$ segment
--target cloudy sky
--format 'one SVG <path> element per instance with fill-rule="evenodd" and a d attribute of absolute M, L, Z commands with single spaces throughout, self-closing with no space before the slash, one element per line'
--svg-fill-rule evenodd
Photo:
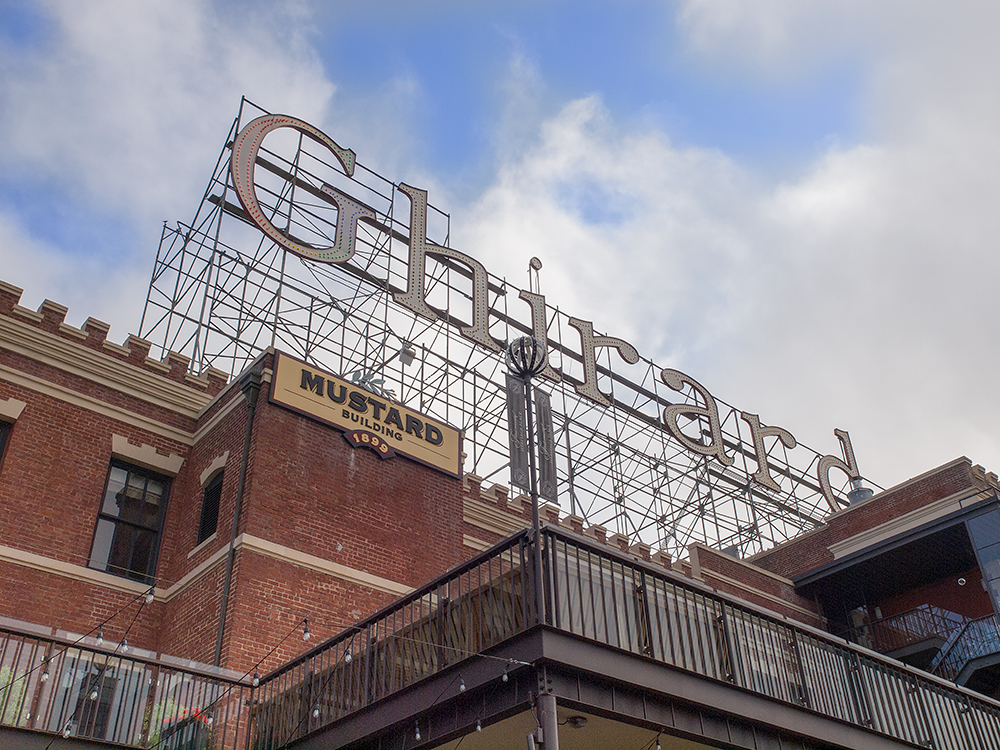
<path fill-rule="evenodd" d="M 542 258 L 542 288 L 550 302 L 632 343 L 646 356 L 696 377 L 718 397 L 786 429 L 820 452 L 838 452 L 833 427 L 850 430 L 862 473 L 887 486 L 963 454 L 1000 471 L 998 306 L 1000 208 L 1000 5 L 993 0 L 944 3 L 927 0 L 563 0 L 298 2 L 0 0 L 0 278 L 26 289 L 21 303 L 34 308 L 46 297 L 70 306 L 71 324 L 95 316 L 113 324 L 111 340 L 121 341 L 137 327 L 162 223 L 192 218 L 242 96 L 314 123 L 383 175 L 429 189 L 432 201 L 452 214 L 453 245 L 481 259 L 491 271 L 526 286 L 528 258 Z"/>

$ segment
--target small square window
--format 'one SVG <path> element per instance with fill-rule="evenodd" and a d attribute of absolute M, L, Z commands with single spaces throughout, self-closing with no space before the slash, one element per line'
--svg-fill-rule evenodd
<path fill-rule="evenodd" d="M 223 473 L 219 472 L 209 483 L 205 488 L 204 492 L 202 509 L 197 541 L 199 544 L 209 538 L 216 532 L 222 491 Z"/>
<path fill-rule="evenodd" d="M 169 479 L 139 467 L 113 461 L 110 467 L 95 532 L 90 561 L 90 567 L 148 583 L 153 581 L 169 486 Z"/>

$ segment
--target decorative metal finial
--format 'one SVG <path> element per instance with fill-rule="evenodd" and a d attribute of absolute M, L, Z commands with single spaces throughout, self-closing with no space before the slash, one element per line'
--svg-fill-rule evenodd
<path fill-rule="evenodd" d="M 514 374 L 524 379 L 533 377 L 539 374 L 545 369 L 547 362 L 547 356 L 545 350 L 537 340 L 529 336 L 525 336 L 514 340 L 509 346 L 506 353 L 506 363 L 509 370 Z"/>

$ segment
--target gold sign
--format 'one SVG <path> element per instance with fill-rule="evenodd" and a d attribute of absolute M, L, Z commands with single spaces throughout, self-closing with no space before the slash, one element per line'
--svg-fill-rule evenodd
<path fill-rule="evenodd" d="M 377 395 L 332 374 L 318 369 L 283 353 L 276 353 L 270 401 L 355 435 L 369 433 L 380 438 L 376 446 L 386 445 L 392 450 L 457 478 L 461 476 L 461 433 L 458 429 Z M 351 445 L 369 444 L 356 438 Z"/>

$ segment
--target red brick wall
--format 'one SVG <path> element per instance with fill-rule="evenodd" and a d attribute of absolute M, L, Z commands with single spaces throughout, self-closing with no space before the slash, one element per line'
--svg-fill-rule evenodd
<path fill-rule="evenodd" d="M 818 627 L 824 626 L 818 607 L 813 601 L 799 595 L 791 583 L 779 580 L 752 565 L 702 545 L 693 545 L 690 551 L 692 558 L 697 560 L 701 574 L 706 583 L 721 592 L 734 595 L 792 619 Z M 740 583 L 734 584 L 712 576 L 713 571 Z"/>
<path fill-rule="evenodd" d="M 793 578 L 835 560 L 828 547 L 912 511 L 961 492 L 982 489 L 986 486 L 986 479 L 975 470 L 968 459 L 961 459 L 875 496 L 866 502 L 831 515 L 825 524 L 814 531 L 754 556 L 751 561 L 758 566 L 789 578 Z"/>
<path fill-rule="evenodd" d="M 957 581 L 960 576 L 956 575 L 906 592 L 897 596 L 872 603 L 880 607 L 883 619 L 910 610 L 925 604 L 939 607 L 965 616 L 971 619 L 983 617 L 993 613 L 993 606 L 989 595 L 981 586 L 981 575 L 977 567 L 960 575 L 967 580 L 965 586 L 960 586 Z"/>
<path fill-rule="evenodd" d="M 4 349 L 0 362 L 37 381 L 48 382 L 174 427 L 192 436 L 235 399 L 235 406 L 191 447 L 41 393 L 0 379 L 0 399 L 15 398 L 27 403 L 11 434 L 0 482 L 0 544 L 86 568 L 115 434 L 126 437 L 134 446 L 153 445 L 162 456 L 175 453 L 185 458 L 179 473 L 172 480 L 156 573 L 161 600 L 144 606 L 128 637 L 135 646 L 205 662 L 212 661 L 248 411 L 237 383 L 232 383 L 197 420 Z M 268 402 L 265 382 L 258 401 L 239 531 L 414 588 L 468 557 L 471 551 L 463 545 L 462 482 L 401 457 L 383 462 L 368 450 L 351 448 L 338 431 Z M 240 551 L 236 557 L 222 664 L 247 669 L 277 644 L 282 644 L 261 669 L 269 669 L 389 602 L 394 596 L 252 552 Z M 129 609 L 130 596 L 99 585 L 12 564 L 0 565 L 0 615 L 83 633 L 125 607 L 104 629 L 107 639 L 120 639 L 142 597 Z M 200 476 L 214 459 L 228 450 L 216 537 L 189 557 L 195 547 L 203 497 Z M 186 384 L 195 394 L 223 390 L 218 379 L 192 384 L 184 376 L 182 359 L 171 358 L 169 374 L 147 364 L 144 347 L 135 345 L 131 354 L 113 356 L 148 375 Z M 44 307 L 45 318 L 36 326 L 80 347 L 103 351 L 106 327 L 90 326 L 86 343 L 59 330 L 60 310 Z M 281 641 L 307 615 L 315 638 L 307 645 L 299 632 Z M 214 562 L 180 589 L 176 583 L 214 557 Z M 0 316 L 16 303 L 0 289 Z M 270 356 L 257 363 L 260 370 L 270 365 Z M 37 324 L 14 313 L 18 323 Z"/>

